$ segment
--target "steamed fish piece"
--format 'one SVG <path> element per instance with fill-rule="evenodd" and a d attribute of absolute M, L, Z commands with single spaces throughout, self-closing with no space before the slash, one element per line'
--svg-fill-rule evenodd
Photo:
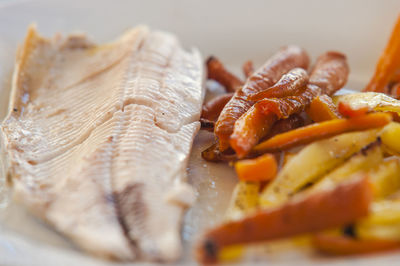
<path fill-rule="evenodd" d="M 169 33 L 153 31 L 142 25 L 129 31 L 113 43 L 98 46 L 92 43 L 83 35 L 73 35 L 66 38 L 59 36 L 49 39 L 39 36 L 35 28 L 30 26 L 25 42 L 18 53 L 13 82 L 9 113 L 2 125 L 3 144 L 7 152 L 6 165 L 14 187 L 14 198 L 68 237 L 83 249 L 100 256 L 121 260 L 140 259 L 162 261 L 172 261 L 177 259 L 181 253 L 180 227 L 184 209 L 192 204 L 195 197 L 192 187 L 186 183 L 186 167 L 193 139 L 199 128 L 199 119 L 203 97 L 203 67 L 200 55 L 196 50 L 184 51 L 175 37 Z"/>

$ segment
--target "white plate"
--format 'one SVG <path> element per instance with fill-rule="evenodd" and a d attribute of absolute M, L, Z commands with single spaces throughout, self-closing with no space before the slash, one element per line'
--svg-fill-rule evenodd
<path fill-rule="evenodd" d="M 331 49 L 342 51 L 348 55 L 351 71 L 348 88 L 359 89 L 366 83 L 374 68 L 375 63 L 385 44 L 400 8 L 400 2 L 396 0 L 382 1 L 375 0 L 361 1 L 322 1 L 318 0 L 300 1 L 211 1 L 185 1 L 181 0 L 167 1 L 132 1 L 82 0 L 50 1 L 0 0 L 0 121 L 4 116 L 7 107 L 9 83 L 17 44 L 22 42 L 28 23 L 37 22 L 40 32 L 47 36 L 60 32 L 66 33 L 77 30 L 86 32 L 95 40 L 101 42 L 112 40 L 128 27 L 140 24 L 148 24 L 154 28 L 175 32 L 186 46 L 198 46 L 205 56 L 212 54 L 216 55 L 238 72 L 242 62 L 251 59 L 257 64 L 261 63 L 282 45 L 293 43 L 298 44 L 307 49 L 314 58 L 321 52 Z M 67 240 L 11 202 L 0 210 L 0 265 L 109 265 L 110 262 L 98 260 L 79 251 Z M 189 177 L 198 192 L 198 202 L 186 215 L 183 230 L 186 252 L 181 264 L 194 264 L 191 255 L 191 244 L 194 236 L 204 228 L 218 222 L 226 206 L 232 189 L 236 181 L 232 169 L 225 165 L 208 164 L 200 159 L 200 152 L 213 139 L 210 134 L 202 132 L 196 139 L 189 166 Z M 245 264 L 269 261 L 267 262 L 281 265 L 290 264 L 307 265 L 323 263 L 328 264 L 351 264 L 374 265 L 378 263 L 393 263 L 400 260 L 400 255 L 394 253 L 385 255 L 346 259 L 323 258 L 307 250 L 282 251 L 274 249 L 267 252 L 262 261 L 256 256 L 250 256 Z"/>

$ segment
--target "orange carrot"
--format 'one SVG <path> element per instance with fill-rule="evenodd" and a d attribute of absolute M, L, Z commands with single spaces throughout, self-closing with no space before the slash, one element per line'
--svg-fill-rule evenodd
<path fill-rule="evenodd" d="M 216 121 L 222 110 L 227 103 L 232 98 L 233 94 L 234 93 L 227 93 L 215 97 L 202 106 L 202 111 L 201 118 L 204 118 L 211 121 Z"/>
<path fill-rule="evenodd" d="M 254 69 L 253 62 L 250 60 L 244 63 L 242 67 L 243 71 L 244 74 L 246 78 L 247 78 L 253 74 L 254 73 Z"/>
<path fill-rule="evenodd" d="M 254 159 L 241 160 L 235 163 L 235 169 L 238 176 L 239 180 L 244 181 L 267 181 L 273 179 L 276 175 L 278 167 L 277 162 L 273 154 L 266 154 Z"/>
<path fill-rule="evenodd" d="M 364 90 L 365 91 L 385 92 L 386 87 L 391 80 L 390 80 L 395 73 L 400 67 L 400 15 L 399 15 L 389 40 L 383 53 L 380 57 L 376 66 L 375 72 L 371 79 L 369 83 Z"/>
<path fill-rule="evenodd" d="M 350 118 L 364 115 L 370 111 L 371 110 L 367 107 L 363 107 L 358 109 L 354 109 L 349 105 L 345 103 L 339 101 L 338 108 L 339 113 L 345 117 Z"/>
<path fill-rule="evenodd" d="M 373 239 L 375 240 L 363 240 L 355 239 L 350 237 L 339 235 L 332 235 L 324 233 L 318 233 L 313 236 L 312 241 L 314 247 L 321 252 L 326 253 L 332 255 L 351 255 L 358 254 L 373 253 L 391 250 L 400 249 L 400 241 Z"/>
<path fill-rule="evenodd" d="M 332 98 L 325 94 L 319 96 L 317 96 L 306 109 L 306 112 L 311 119 L 315 122 L 320 122 L 333 119 L 341 118 L 340 114 L 338 113 L 337 108 L 334 104 L 332 100 Z"/>
<path fill-rule="evenodd" d="M 232 245 L 250 243 L 289 237 L 305 233 L 315 232 L 348 224 L 367 215 L 369 211 L 369 207 L 372 200 L 372 188 L 367 178 L 363 174 L 362 178 L 351 179 L 347 182 L 339 185 L 335 188 L 301 196 L 293 199 L 284 205 L 276 208 L 260 210 L 253 214 L 236 221 L 228 222 L 217 227 L 207 231 L 197 246 L 196 253 L 197 258 L 200 263 L 216 263 L 219 253 L 224 247 Z"/>
<path fill-rule="evenodd" d="M 226 69 L 220 60 L 215 57 L 211 56 L 207 61 L 206 63 L 208 72 L 208 78 L 214 80 L 218 82 L 225 87 L 226 91 L 229 92 L 234 92 L 238 89 L 243 85 L 243 81 L 242 81 L 237 77 Z"/>
<path fill-rule="evenodd" d="M 230 145 L 235 151 L 238 157 L 238 158 L 242 158 L 248 154 L 248 153 L 258 142 L 261 139 L 268 133 L 272 126 L 277 120 L 277 116 L 272 113 L 268 114 L 264 114 L 258 109 L 252 106 L 249 110 L 238 119 L 235 124 L 234 129 L 229 141 Z"/>
<path fill-rule="evenodd" d="M 257 152 L 270 152 L 284 150 L 300 145 L 306 144 L 321 139 L 330 137 L 347 132 L 358 131 L 375 128 L 382 127 L 389 123 L 392 119 L 391 115 L 387 113 L 372 113 L 348 119 L 336 119 L 314 124 L 296 129 L 288 132 L 277 135 L 255 146 L 253 150 Z"/>

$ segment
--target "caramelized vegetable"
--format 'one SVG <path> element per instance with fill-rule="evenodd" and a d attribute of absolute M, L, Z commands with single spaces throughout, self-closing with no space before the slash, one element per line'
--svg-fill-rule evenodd
<path fill-rule="evenodd" d="M 215 57 L 210 57 L 207 61 L 206 63 L 208 72 L 208 78 L 216 81 L 225 87 L 226 91 L 230 92 L 234 92 L 240 88 L 243 84 L 243 81 L 242 81 L 237 77 L 233 74 L 229 72 L 219 60 Z"/>
<path fill-rule="evenodd" d="M 345 103 L 353 109 L 360 109 L 366 107 L 372 110 L 379 112 L 393 112 L 400 113 L 400 101 L 386 95 L 382 93 L 370 92 L 366 92 L 362 93 L 356 93 L 337 96 L 333 96 L 333 101 L 339 106 L 340 102 Z"/>
<path fill-rule="evenodd" d="M 350 105 L 343 102 L 339 102 L 338 106 L 338 110 L 341 115 L 347 118 L 349 118 L 361 116 L 367 114 L 370 110 L 367 106 L 356 109 L 352 108 Z"/>
<path fill-rule="evenodd" d="M 262 113 L 266 114 L 274 113 L 279 118 L 286 118 L 292 114 L 298 113 L 304 110 L 312 101 L 315 97 L 321 93 L 321 91 L 319 87 L 312 85 L 307 85 L 306 89 L 299 94 L 295 96 L 290 96 L 283 98 L 267 98 L 260 101 L 255 104 L 255 109 L 260 109 Z"/>
<path fill-rule="evenodd" d="M 307 185 L 315 182 L 325 174 L 341 164 L 350 157 L 364 147 L 377 140 L 379 129 L 373 129 L 367 131 L 347 133 L 343 134 L 327 139 L 314 142 L 305 147 L 289 160 L 279 172 L 277 176 L 265 188 L 260 196 L 260 205 L 267 207 L 280 205 L 289 199 L 289 198 Z"/>
<path fill-rule="evenodd" d="M 246 78 L 250 77 L 254 72 L 254 69 L 253 62 L 249 60 L 250 61 L 246 61 L 243 65 L 242 69 L 244 74 Z"/>
<path fill-rule="evenodd" d="M 313 246 L 319 251 L 327 254 L 334 255 L 349 255 L 360 254 L 373 253 L 391 250 L 398 249 L 400 248 L 400 242 L 398 241 L 376 239 L 370 240 L 362 240 L 340 235 L 333 235 L 325 233 L 318 233 L 313 236 L 312 241 Z"/>
<path fill-rule="evenodd" d="M 318 140 L 330 137 L 347 132 L 357 131 L 381 127 L 383 127 L 391 121 L 391 115 L 384 113 L 373 113 L 347 119 L 336 119 L 318 123 L 311 124 L 311 125 L 295 129 L 291 131 L 279 134 L 255 146 L 253 151 L 260 152 L 270 152 L 288 149 L 299 145 L 303 145 Z"/>
<path fill-rule="evenodd" d="M 304 69 L 300 68 L 294 68 L 284 75 L 282 77 L 276 84 L 271 87 L 267 89 L 257 93 L 249 96 L 248 99 L 251 101 L 258 101 L 262 100 L 266 98 L 279 98 L 296 95 L 300 91 L 305 89 L 305 85 L 307 84 L 308 80 L 308 74 Z"/>
<path fill-rule="evenodd" d="M 241 160 L 235 163 L 235 169 L 238 176 L 239 180 L 244 181 L 267 181 L 273 179 L 276 175 L 278 169 L 277 162 L 273 154 L 266 154 L 259 157 L 253 159 Z"/>
<path fill-rule="evenodd" d="M 308 116 L 315 122 L 321 122 L 329 120 L 341 118 L 341 115 L 338 113 L 337 108 L 334 103 L 333 104 L 332 98 L 325 94 L 315 97 L 310 105 L 305 110 Z"/>
<path fill-rule="evenodd" d="M 375 72 L 372 78 L 369 83 L 364 90 L 365 91 L 385 92 L 388 85 L 396 71 L 400 70 L 400 16 L 398 16 L 397 21 L 393 30 L 391 36 L 383 53 L 380 57 L 376 66 Z"/>
<path fill-rule="evenodd" d="M 294 114 L 285 119 L 278 120 L 271 128 L 266 137 L 269 138 L 282 133 L 304 126 L 305 121 L 304 120 L 301 116 L 302 115 Z"/>
<path fill-rule="evenodd" d="M 254 103 L 246 100 L 248 96 L 268 88 L 277 82 L 283 74 L 296 67 L 307 69 L 309 62 L 309 58 L 306 52 L 302 49 L 296 46 L 289 46 L 283 48 L 273 56 L 259 69 L 248 78 L 244 86 L 238 90 L 222 111 L 216 124 L 214 133 L 218 138 L 221 151 L 225 150 L 230 146 L 229 139 L 233 132 L 235 123 Z M 258 132 L 261 130 L 255 129 L 254 131 Z M 264 120 L 269 121 L 269 119 L 265 119 Z"/>
<path fill-rule="evenodd" d="M 207 130 L 208 131 L 213 132 L 215 124 L 214 122 L 203 118 L 200 118 L 201 129 L 203 130 Z"/>
<path fill-rule="evenodd" d="M 348 224 L 359 218 L 367 216 L 372 197 L 372 193 L 370 185 L 367 178 L 356 178 L 333 189 L 320 192 L 304 197 L 299 197 L 290 201 L 281 207 L 269 209 L 261 210 L 240 220 L 229 222 L 207 231 L 197 246 L 196 253 L 198 261 L 202 263 L 215 263 L 221 248 L 231 245 L 257 242 L 293 236 L 305 233 L 314 232 Z"/>
<path fill-rule="evenodd" d="M 318 57 L 317 61 L 313 68 L 309 79 L 309 83 L 317 86 L 321 89 L 323 93 L 330 96 L 340 89 L 346 84 L 349 72 L 349 68 L 347 62 L 346 56 L 338 52 L 330 51 L 325 53 Z"/>
<path fill-rule="evenodd" d="M 241 118 L 236 121 L 234 131 L 230 139 L 230 144 L 237 154 L 238 158 L 242 158 L 246 156 L 253 146 L 263 137 L 267 134 L 273 125 L 277 120 L 277 116 L 273 113 L 265 115 L 258 109 L 253 106 L 249 111 L 244 114 Z"/>
<path fill-rule="evenodd" d="M 227 161 L 227 162 L 237 160 L 237 158 L 235 154 L 231 154 L 227 153 L 229 151 L 221 152 L 218 148 L 218 144 L 216 143 L 210 146 L 210 147 L 203 151 L 201 155 L 204 160 L 212 162 L 216 162 Z"/>
<path fill-rule="evenodd" d="M 203 105 L 202 110 L 201 118 L 203 118 L 211 121 L 215 121 L 219 118 L 220 113 L 229 100 L 233 97 L 233 93 L 226 93 L 228 94 L 224 94 L 217 96 Z"/>
<path fill-rule="evenodd" d="M 400 140 L 399 142 L 400 136 L 400 123 L 394 122 L 393 122 L 384 127 L 384 128 L 381 133 L 381 138 L 382 142 L 390 152 L 390 153 L 399 155 L 400 153 Z"/>

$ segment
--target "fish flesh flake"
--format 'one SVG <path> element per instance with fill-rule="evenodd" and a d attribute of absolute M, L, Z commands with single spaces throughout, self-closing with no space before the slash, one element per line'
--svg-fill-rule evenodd
<path fill-rule="evenodd" d="M 8 115 L 1 125 L 2 140 L 6 153 L 6 168 L 13 186 L 13 198 L 76 243 L 80 248 L 102 257 L 124 261 L 145 260 L 170 262 L 179 259 L 182 249 L 180 230 L 184 210 L 195 201 L 194 189 L 186 182 L 186 168 L 193 140 L 199 128 L 199 118 L 204 94 L 203 83 L 203 66 L 201 56 L 197 50 L 186 51 L 182 49 L 178 41 L 172 34 L 150 30 L 145 26 L 140 26 L 128 31 L 113 43 L 98 45 L 91 43 L 84 35 L 56 36 L 50 39 L 40 37 L 33 25 L 28 31 L 24 44 L 19 49 L 13 77 L 12 92 Z"/>

